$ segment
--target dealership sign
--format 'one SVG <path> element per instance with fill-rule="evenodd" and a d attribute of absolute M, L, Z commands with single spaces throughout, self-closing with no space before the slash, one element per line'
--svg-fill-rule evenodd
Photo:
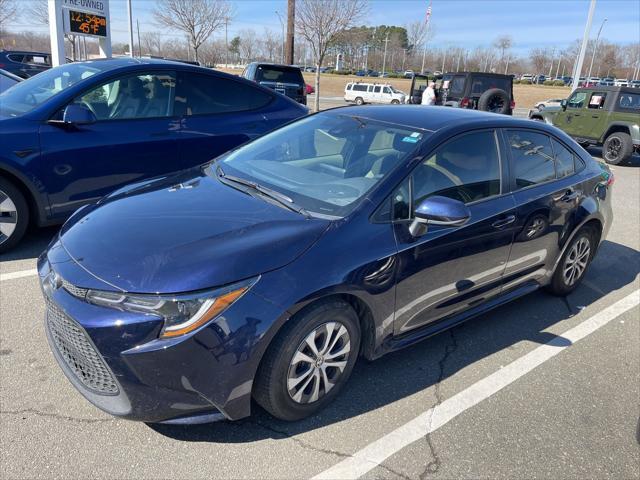
<path fill-rule="evenodd" d="M 48 0 L 48 11 L 53 65 L 56 66 L 65 63 L 65 51 L 64 46 L 65 36 L 84 36 L 98 39 L 100 53 L 102 57 L 111 57 L 110 21 L 109 16 L 109 0 Z"/>
<path fill-rule="evenodd" d="M 64 30 L 65 34 L 80 35 L 102 38 L 108 37 L 108 8 L 106 0 L 62 0 Z"/>

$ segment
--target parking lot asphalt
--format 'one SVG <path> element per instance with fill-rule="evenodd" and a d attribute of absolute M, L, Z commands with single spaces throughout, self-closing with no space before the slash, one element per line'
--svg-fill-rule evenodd
<path fill-rule="evenodd" d="M 539 291 L 409 348 L 370 363 L 360 360 L 345 391 L 336 401 L 314 418 L 291 424 L 275 420 L 256 407 L 254 415 L 242 421 L 195 426 L 148 425 L 116 419 L 95 409 L 77 393 L 57 366 L 47 346 L 43 326 L 44 307 L 34 271 L 36 257 L 56 232 L 56 228 L 31 232 L 19 248 L 0 257 L 0 475 L 4 478 L 269 478 L 495 478 L 640 478 L 640 425 L 638 405 L 640 394 L 640 160 L 636 156 L 632 165 L 612 167 L 616 176 L 614 195 L 614 224 L 580 287 L 564 300 Z"/>

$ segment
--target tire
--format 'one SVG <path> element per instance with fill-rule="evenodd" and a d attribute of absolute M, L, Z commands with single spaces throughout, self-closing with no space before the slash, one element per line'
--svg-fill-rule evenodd
<path fill-rule="evenodd" d="M 478 110 L 487 111 L 502 114 L 508 114 L 510 109 L 510 99 L 508 93 L 501 89 L 495 88 L 485 91 L 480 97 L 478 103 Z"/>
<path fill-rule="evenodd" d="M 532 118 L 531 116 L 531 120 L 539 122 L 544 122 L 544 119 L 541 117 L 537 116 L 533 116 Z"/>
<path fill-rule="evenodd" d="M 360 106 L 364 104 L 364 102 L 362 98 L 361 97 L 357 97 L 355 100 L 356 105 Z"/>
<path fill-rule="evenodd" d="M 360 331 L 358 315 L 349 304 L 340 300 L 328 300 L 313 305 L 309 308 L 301 311 L 284 326 L 268 349 L 257 372 L 253 394 L 256 402 L 272 415 L 280 420 L 293 421 L 310 416 L 323 408 L 337 396 L 347 381 L 357 360 L 360 344 Z M 307 341 L 310 337 L 321 355 L 315 356 Z M 329 348 L 322 353 L 322 347 L 328 334 L 330 339 Z M 333 386 L 328 389 L 324 388 L 326 380 L 333 381 Z M 332 362 L 325 362 L 325 357 L 329 354 L 333 355 Z M 294 359 L 297 354 L 300 360 L 294 364 Z M 314 361 L 306 363 L 305 358 Z M 338 366 L 328 365 L 335 362 Z M 341 354 L 347 348 L 346 354 Z"/>
<path fill-rule="evenodd" d="M 603 150 L 602 154 L 605 161 L 609 164 L 616 165 L 628 161 L 631 157 L 633 153 L 633 143 L 630 135 L 624 132 L 614 132 L 607 137 L 603 145 Z"/>
<path fill-rule="evenodd" d="M 537 104 L 537 108 L 539 111 L 543 111 L 545 109 L 545 105 L 543 104 L 539 104 L 538 106 Z"/>
<path fill-rule="evenodd" d="M 593 229 L 588 227 L 584 227 L 578 231 L 567 247 L 559 262 L 550 284 L 547 289 L 550 293 L 560 296 L 565 296 L 572 292 L 581 283 L 595 253 L 597 246 L 595 243 L 596 235 Z M 578 275 L 571 278 L 568 268 L 570 264 L 577 265 L 581 265 L 579 271 L 574 271 Z M 585 250 L 585 245 L 589 248 Z"/>
<path fill-rule="evenodd" d="M 391 101 L 391 104 L 396 105 L 400 104 L 399 100 L 395 99 Z"/>
<path fill-rule="evenodd" d="M 4 178 L 0 178 L 0 253 L 5 252 L 17 245 L 24 235 L 29 224 L 29 211 L 27 203 L 23 195 L 14 185 Z"/>

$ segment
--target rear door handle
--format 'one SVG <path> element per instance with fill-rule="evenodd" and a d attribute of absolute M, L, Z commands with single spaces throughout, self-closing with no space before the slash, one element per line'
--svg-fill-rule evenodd
<path fill-rule="evenodd" d="M 513 215 L 509 215 L 496 221 L 492 223 L 493 227 L 498 229 L 503 228 L 515 222 L 517 216 Z"/>
<path fill-rule="evenodd" d="M 559 195 L 553 198 L 557 202 L 566 202 L 574 200 L 579 196 L 579 192 L 575 191 L 572 189 L 568 189 L 560 195 Z"/>

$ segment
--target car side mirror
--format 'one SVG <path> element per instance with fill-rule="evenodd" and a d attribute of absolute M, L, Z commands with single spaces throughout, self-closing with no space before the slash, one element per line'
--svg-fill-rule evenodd
<path fill-rule="evenodd" d="M 424 235 L 427 230 L 428 224 L 447 226 L 460 226 L 465 224 L 470 218 L 471 214 L 468 208 L 463 202 L 446 197 L 438 196 L 432 196 L 423 201 L 415 210 L 414 219 L 409 228 L 411 235 L 417 237 Z"/>
<path fill-rule="evenodd" d="M 563 111 L 565 111 L 567 107 L 567 100 L 565 99 L 564 98 L 561 102 L 561 107 Z"/>
<path fill-rule="evenodd" d="M 97 119 L 94 113 L 87 107 L 83 105 L 73 104 L 68 104 L 64 110 L 63 115 L 63 121 L 65 124 L 78 125 L 86 125 L 95 123 Z"/>

